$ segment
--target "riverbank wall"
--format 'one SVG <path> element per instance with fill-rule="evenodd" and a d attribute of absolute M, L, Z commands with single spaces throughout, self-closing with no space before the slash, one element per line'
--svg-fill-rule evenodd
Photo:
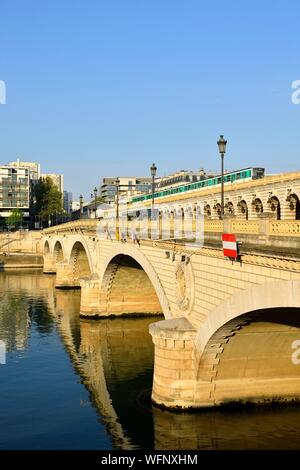
<path fill-rule="evenodd" d="M 26 269 L 41 268 L 43 267 L 42 231 L 21 231 L 0 233 L 0 271 Z"/>

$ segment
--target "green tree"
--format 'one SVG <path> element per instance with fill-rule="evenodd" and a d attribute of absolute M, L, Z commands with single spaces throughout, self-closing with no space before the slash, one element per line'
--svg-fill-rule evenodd
<path fill-rule="evenodd" d="M 13 209 L 11 214 L 6 220 L 6 222 L 7 226 L 16 227 L 21 224 L 23 217 L 23 213 L 20 209 L 14 208 L 16 209 Z"/>
<path fill-rule="evenodd" d="M 49 220 L 50 216 L 54 217 L 54 214 L 60 214 L 63 212 L 62 203 L 62 194 L 54 184 L 51 178 L 47 177 L 44 179 L 41 178 L 34 188 L 34 197 L 35 201 L 34 206 L 34 211 L 36 216 L 40 217 L 43 223 L 47 222 Z"/>

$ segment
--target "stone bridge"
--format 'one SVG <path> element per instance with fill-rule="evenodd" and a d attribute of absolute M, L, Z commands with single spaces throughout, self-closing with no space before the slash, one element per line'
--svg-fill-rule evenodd
<path fill-rule="evenodd" d="M 44 262 L 44 273 L 56 273 L 56 288 L 81 288 L 80 316 L 87 318 L 106 318 L 120 316 L 163 315 L 164 319 L 151 323 L 150 330 L 155 347 L 155 362 L 152 397 L 154 402 L 167 407 L 194 408 L 212 406 L 234 402 L 264 402 L 286 400 L 298 400 L 300 396 L 300 354 L 296 353 L 300 343 L 300 259 L 297 255 L 300 245 L 300 222 L 296 221 L 211 221 L 205 222 L 205 242 L 203 248 L 187 246 L 179 241 L 141 240 L 139 244 L 99 238 L 96 231 L 98 221 L 82 220 L 43 230 Z M 232 231 L 232 227 L 245 246 L 238 261 L 224 258 L 220 245 L 221 231 Z"/>

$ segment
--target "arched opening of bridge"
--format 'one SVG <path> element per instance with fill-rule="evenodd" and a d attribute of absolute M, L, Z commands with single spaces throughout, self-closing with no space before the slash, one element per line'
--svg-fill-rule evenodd
<path fill-rule="evenodd" d="M 50 247 L 48 241 L 46 241 L 44 245 L 44 255 L 49 255 L 50 251 Z"/>
<path fill-rule="evenodd" d="M 270 208 L 273 213 L 275 213 L 276 219 L 279 220 L 281 219 L 281 208 L 279 199 L 275 196 L 273 196 L 269 199 L 268 203 Z"/>
<path fill-rule="evenodd" d="M 58 240 L 55 244 L 53 252 L 53 256 L 54 260 L 55 263 L 63 261 L 64 257 L 62 246 L 60 242 Z"/>
<path fill-rule="evenodd" d="M 296 220 L 300 220 L 300 203 L 299 198 L 297 198 L 296 205 L 295 216 L 296 214 Z"/>
<path fill-rule="evenodd" d="M 252 206 L 254 211 L 258 214 L 260 214 L 264 212 L 263 205 L 261 199 L 257 198 L 255 198 L 252 202 Z"/>
<path fill-rule="evenodd" d="M 101 315 L 106 316 L 134 315 L 138 316 L 162 314 L 162 308 L 155 290 L 152 281 L 138 262 L 130 256 L 121 254 L 114 257 L 107 267 L 103 278 L 100 295 L 101 311 Z"/>
<path fill-rule="evenodd" d="M 85 277 L 89 277 L 91 275 L 91 271 L 88 257 L 85 248 L 81 242 L 76 242 L 73 247 L 71 252 L 70 259 L 69 263 L 73 277 L 73 283 L 75 287 L 80 287 L 80 279 Z"/>
<path fill-rule="evenodd" d="M 289 220 L 295 219 L 296 220 L 300 220 L 300 203 L 298 195 L 294 193 L 290 192 L 287 197 L 286 199 L 287 207 L 287 213 L 286 218 Z"/>
<path fill-rule="evenodd" d="M 205 218 L 210 219 L 211 217 L 211 206 L 208 204 L 207 203 L 204 207 L 204 214 Z"/>
<path fill-rule="evenodd" d="M 77 242 L 73 245 L 70 256 L 69 261 L 63 261 L 63 258 L 56 263 L 57 270 L 56 271 L 56 288 L 77 288 L 81 287 L 81 279 L 88 278 L 91 276 L 91 270 L 89 260 L 85 248 L 81 242 Z M 58 247 L 58 256 L 61 257 L 61 253 Z"/>
<path fill-rule="evenodd" d="M 237 205 L 238 211 L 238 218 L 242 218 L 248 220 L 249 217 L 248 212 L 248 206 L 246 201 L 244 200 L 240 200 Z"/>
<path fill-rule="evenodd" d="M 300 400 L 300 308 L 270 308 L 251 312 L 237 317 L 226 323 L 214 333 L 207 343 L 200 360 L 197 379 L 196 399 L 200 406 L 211 406 L 229 404 L 233 402 L 244 403 L 252 402 L 257 403 L 263 403 Z"/>
<path fill-rule="evenodd" d="M 300 220 L 300 204 L 299 197 L 295 194 L 291 194 L 287 199 L 289 208 L 292 213 L 293 213 L 296 220 Z"/>
<path fill-rule="evenodd" d="M 54 259 L 50 250 L 50 246 L 48 240 L 45 241 L 43 252 L 43 272 L 49 274 L 55 274 L 56 272 L 56 264 L 54 261 Z"/>

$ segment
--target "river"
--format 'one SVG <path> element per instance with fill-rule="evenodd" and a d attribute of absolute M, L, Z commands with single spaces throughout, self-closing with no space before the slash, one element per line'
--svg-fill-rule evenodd
<path fill-rule="evenodd" d="M 300 449 L 300 406 L 262 407 L 226 410 L 213 410 L 189 413 L 178 413 L 160 409 L 152 405 L 150 399 L 153 369 L 153 346 L 148 330 L 149 324 L 157 319 L 150 318 L 91 321 L 79 319 L 80 290 L 58 290 L 54 288 L 55 277 L 37 271 L 24 273 L 0 272 L 0 340 L 7 350 L 0 360 L 0 449 L 158 449 Z"/>

